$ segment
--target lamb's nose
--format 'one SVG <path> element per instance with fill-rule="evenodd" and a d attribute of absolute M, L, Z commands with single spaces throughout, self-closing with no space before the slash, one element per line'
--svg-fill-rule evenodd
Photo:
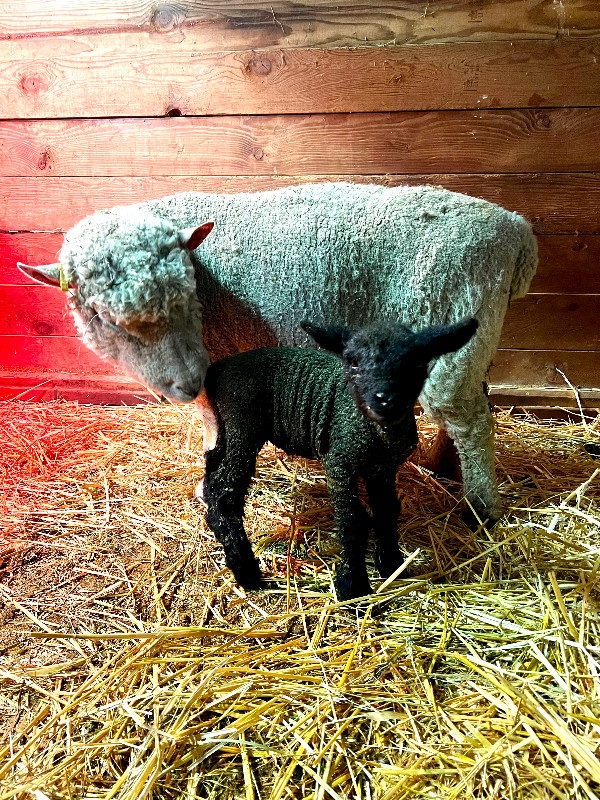
<path fill-rule="evenodd" d="M 390 392 L 378 392 L 374 395 L 379 406 L 384 407 L 388 405 L 392 402 L 394 395 Z"/>

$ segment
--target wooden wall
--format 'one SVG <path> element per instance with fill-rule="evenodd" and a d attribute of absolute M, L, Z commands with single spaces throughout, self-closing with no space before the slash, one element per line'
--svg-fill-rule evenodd
<path fill-rule="evenodd" d="M 65 229 L 94 210 L 189 189 L 230 191 L 272 188 L 305 181 L 344 179 L 400 184 L 434 183 L 491 200 L 528 216 L 539 236 L 541 264 L 530 295 L 512 305 L 491 377 L 496 400 L 573 406 L 575 396 L 565 380 L 581 388 L 580 396 L 587 404 L 600 406 L 600 4 L 594 0 L 467 0 L 365 4 L 354 0 L 343 3 L 273 1 L 262 7 L 249 0 L 211 2 L 128 0 L 5 0 L 0 7 L 0 396 L 11 396 L 38 385 L 26 398 L 65 396 L 105 402 L 144 394 L 79 344 L 59 293 L 29 283 L 15 270 L 15 262 L 41 263 L 54 261 Z"/>

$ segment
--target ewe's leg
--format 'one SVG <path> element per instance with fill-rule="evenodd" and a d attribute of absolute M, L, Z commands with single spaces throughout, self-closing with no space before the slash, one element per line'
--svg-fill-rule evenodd
<path fill-rule="evenodd" d="M 447 407 L 442 411 L 425 400 L 426 409 L 435 419 L 443 424 L 456 446 L 460 461 L 465 496 L 482 520 L 488 519 L 493 524 L 501 515 L 501 506 L 497 486 L 494 463 L 494 445 L 493 420 L 486 397 L 482 392 L 470 398 L 457 400 L 451 408 Z"/>
<path fill-rule="evenodd" d="M 243 525 L 244 502 L 251 479 L 254 474 L 258 449 L 254 442 L 244 441 L 236 432 L 234 437 L 221 436 L 216 448 L 206 453 L 206 471 L 203 488 L 203 498 L 207 506 L 206 521 L 223 547 L 227 566 L 232 571 L 237 582 L 246 590 L 259 588 L 261 581 L 261 573 Z M 226 438 L 230 439 L 228 444 Z M 235 442 L 231 443 L 233 437 Z"/>
<path fill-rule="evenodd" d="M 338 528 L 338 536 L 342 549 L 342 558 L 336 573 L 336 589 L 340 600 L 347 600 L 372 593 L 367 573 L 365 560 L 368 537 L 371 526 L 371 520 L 361 503 L 358 494 L 357 477 L 344 468 L 342 464 L 333 459 L 323 459 L 328 481 L 328 487 Z"/>
<path fill-rule="evenodd" d="M 397 496 L 395 481 L 396 469 L 391 469 L 374 473 L 364 478 L 371 508 L 372 524 L 376 543 L 375 552 L 375 564 L 382 578 L 387 578 L 399 567 L 403 559 L 398 542 L 397 521 L 401 511 L 401 503 Z"/>

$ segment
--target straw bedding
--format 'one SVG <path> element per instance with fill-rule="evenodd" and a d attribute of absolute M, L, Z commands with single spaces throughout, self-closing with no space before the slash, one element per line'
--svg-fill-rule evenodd
<path fill-rule="evenodd" d="M 270 447 L 263 451 L 247 508 L 247 524 L 269 582 L 265 591 L 247 596 L 233 583 L 192 495 L 202 473 L 201 426 L 188 408 L 152 406 L 112 409 L 61 404 L 29 405 L 14 402 L 0 406 L 2 483 L 0 546 L 0 798 L 48 798 L 190 798 L 403 800 L 407 798 L 597 798 L 600 791 L 600 656 L 598 582 L 600 563 L 600 475 L 584 444 L 600 442 L 600 423 L 538 423 L 528 418 L 498 413 L 498 469 L 508 514 L 493 530 L 469 531 L 457 511 L 459 484 L 437 480 L 415 464 L 405 464 L 398 476 L 404 507 L 400 528 L 411 559 L 409 578 L 402 574 L 368 599 L 364 615 L 334 601 L 332 579 L 337 549 L 321 465 L 287 457 Z M 419 425 L 425 441 L 433 432 L 424 418 Z"/>

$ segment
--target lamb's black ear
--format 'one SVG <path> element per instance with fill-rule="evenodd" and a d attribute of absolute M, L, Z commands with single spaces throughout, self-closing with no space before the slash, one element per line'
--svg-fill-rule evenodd
<path fill-rule="evenodd" d="M 337 354 L 341 354 L 351 334 L 349 330 L 341 326 L 320 327 L 312 324 L 306 321 L 300 323 L 302 328 L 318 345 L 324 349 Z"/>
<path fill-rule="evenodd" d="M 468 343 L 475 333 L 479 325 L 475 318 L 469 317 L 454 324 L 428 328 L 422 331 L 416 335 L 416 346 L 424 349 L 428 360 L 438 356 L 444 355 L 458 350 Z"/>

